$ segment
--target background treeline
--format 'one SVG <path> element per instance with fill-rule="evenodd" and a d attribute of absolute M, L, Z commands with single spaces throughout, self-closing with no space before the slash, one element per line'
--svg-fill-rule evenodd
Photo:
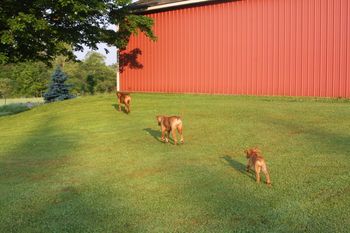
<path fill-rule="evenodd" d="M 76 95 L 81 95 L 98 93 L 109 92 L 115 89 L 116 70 L 115 65 L 107 66 L 104 62 L 105 58 L 103 55 L 96 52 L 90 52 L 82 62 L 67 61 L 65 57 L 57 57 L 53 63 L 52 67 L 49 67 L 45 64 L 41 62 L 30 62 L 2 65 L 0 67 L 0 82 L 6 83 L 8 91 L 7 97 L 41 97 L 47 89 L 50 77 L 57 65 L 61 66 L 63 71 L 67 74 L 68 78 L 67 84 L 70 84 L 70 93 Z"/>

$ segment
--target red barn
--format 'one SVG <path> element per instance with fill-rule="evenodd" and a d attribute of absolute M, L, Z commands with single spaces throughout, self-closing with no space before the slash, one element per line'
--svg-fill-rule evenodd
<path fill-rule="evenodd" d="M 346 0 L 238 0 L 226 1 L 192 0 L 179 1 L 173 0 L 142 0 L 134 4 L 141 13 L 153 18 L 155 23 L 154 30 L 158 38 L 155 43 L 141 34 L 132 37 L 126 51 L 121 54 L 121 61 L 124 65 L 120 80 L 120 89 L 124 91 L 149 92 L 229 94 L 298 96 L 335 97 L 350 97 L 350 1 Z"/>

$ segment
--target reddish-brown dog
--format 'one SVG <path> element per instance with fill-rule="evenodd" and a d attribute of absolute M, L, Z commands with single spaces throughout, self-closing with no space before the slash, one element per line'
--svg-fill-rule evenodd
<path fill-rule="evenodd" d="M 180 142 L 184 144 L 184 140 L 182 132 L 183 130 L 182 122 L 181 117 L 177 116 L 156 116 L 157 121 L 159 126 L 161 126 L 162 135 L 161 136 L 161 140 L 167 142 L 169 141 L 169 135 L 171 130 L 172 133 L 175 146 L 177 144 L 176 129 L 180 135 Z"/>
<path fill-rule="evenodd" d="M 256 148 L 251 148 L 253 149 L 249 149 L 245 150 L 246 156 L 246 157 L 248 160 L 248 162 L 246 168 L 247 172 L 251 171 L 250 170 L 250 167 L 253 166 L 255 170 L 256 178 L 256 180 L 259 184 L 260 180 L 260 171 L 262 171 L 265 175 L 266 179 L 266 183 L 269 185 L 271 185 L 270 177 L 269 175 L 265 161 L 260 151 Z"/>
<path fill-rule="evenodd" d="M 127 113 L 130 113 L 130 107 L 131 101 L 131 97 L 129 93 L 119 92 L 117 92 L 116 95 L 117 95 L 118 103 L 118 108 L 120 112 L 121 110 L 121 104 L 124 104 L 125 105 L 125 109 Z"/>

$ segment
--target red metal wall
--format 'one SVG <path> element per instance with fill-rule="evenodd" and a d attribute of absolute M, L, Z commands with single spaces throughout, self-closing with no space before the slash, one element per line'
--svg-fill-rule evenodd
<path fill-rule="evenodd" d="M 154 30 L 159 40 L 153 42 L 141 35 L 131 38 L 127 53 L 136 48 L 140 49 L 142 54 L 137 57 L 137 68 L 126 68 L 121 77 L 121 90 L 127 91 L 234 94 L 265 95 L 306 96 L 350 97 L 350 1 L 346 0 L 242 0 L 187 8 L 149 14 L 155 21 Z"/>

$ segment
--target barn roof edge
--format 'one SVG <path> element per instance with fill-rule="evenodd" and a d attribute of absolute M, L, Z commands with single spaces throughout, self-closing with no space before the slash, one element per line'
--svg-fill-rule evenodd
<path fill-rule="evenodd" d="M 164 10 L 170 8 L 182 7 L 188 5 L 200 4 L 204 3 L 215 2 L 215 0 L 141 0 L 129 5 L 138 13 L 146 13 L 152 11 L 159 11 Z"/>

